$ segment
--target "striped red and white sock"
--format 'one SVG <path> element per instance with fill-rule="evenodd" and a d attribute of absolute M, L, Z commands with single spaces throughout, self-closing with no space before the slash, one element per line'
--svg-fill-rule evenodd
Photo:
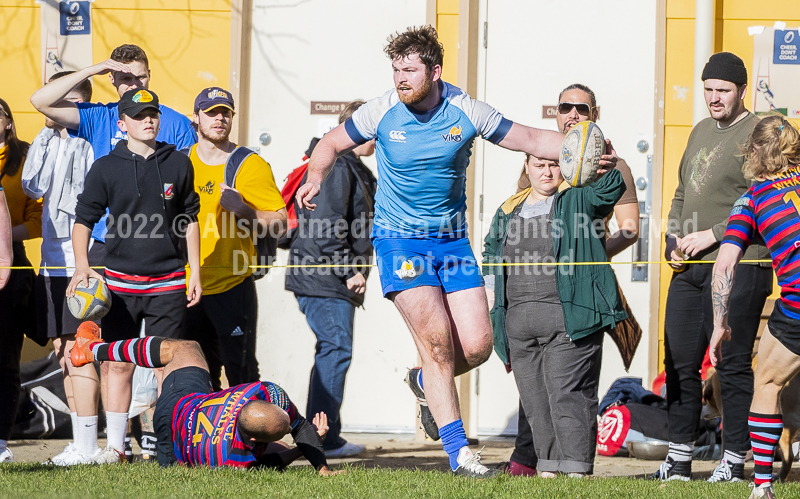
<path fill-rule="evenodd" d="M 94 343 L 90 348 L 96 361 L 105 361 L 126 362 L 149 368 L 163 367 L 160 357 L 160 348 L 161 344 L 165 338 L 151 336 L 139 339 L 124 340 L 108 343 Z"/>
<path fill-rule="evenodd" d="M 756 486 L 766 483 L 772 482 L 773 455 L 781 435 L 783 428 L 782 418 L 781 414 L 761 414 L 750 412 L 748 420 L 750 437 L 754 460 L 754 480 Z"/>

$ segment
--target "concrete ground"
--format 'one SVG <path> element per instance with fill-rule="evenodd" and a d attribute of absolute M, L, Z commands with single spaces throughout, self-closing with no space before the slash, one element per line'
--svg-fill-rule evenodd
<path fill-rule="evenodd" d="M 344 459 L 336 459 L 329 461 L 333 467 L 344 462 L 359 466 L 398 469 L 449 470 L 447 457 L 438 442 L 416 440 L 414 435 L 395 434 L 346 433 L 342 436 L 350 442 L 365 445 L 367 449 L 362 455 Z M 620 476 L 625 477 L 643 477 L 656 471 L 661 462 L 626 458 L 597 456 L 595 463 L 595 476 L 604 477 Z M 42 462 L 62 451 L 68 440 L 23 440 L 9 442 L 17 462 Z M 491 438 L 480 440 L 478 445 L 472 445 L 473 451 L 483 447 L 482 462 L 489 467 L 493 467 L 504 461 L 508 460 L 513 449 L 513 438 Z M 693 470 L 696 479 L 705 479 L 710 475 L 717 463 L 712 461 L 694 461 Z M 800 464 L 796 463 L 788 481 L 800 481 Z M 752 474 L 752 463 L 747 463 L 746 474 Z M 137 454 L 141 451 L 135 445 L 134 453 Z M 297 464 L 306 464 L 304 460 Z M 101 446 L 106 443 L 101 440 Z"/>

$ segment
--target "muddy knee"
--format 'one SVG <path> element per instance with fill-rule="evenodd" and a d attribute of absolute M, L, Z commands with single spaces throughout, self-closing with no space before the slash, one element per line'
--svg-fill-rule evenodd
<path fill-rule="evenodd" d="M 487 341 L 483 341 L 474 345 L 468 352 L 465 352 L 465 358 L 470 367 L 476 367 L 486 362 L 490 357 L 493 350 L 493 345 L 491 338 Z"/>
<path fill-rule="evenodd" d="M 172 349 L 172 358 L 174 359 L 179 357 L 184 358 L 194 358 L 205 359 L 201 346 L 198 342 L 191 340 L 169 340 L 169 344 Z"/>
<path fill-rule="evenodd" d="M 433 342 L 426 345 L 426 351 L 431 361 L 432 362 L 439 365 L 445 365 L 452 364 L 454 360 L 453 352 L 453 348 L 451 344 Z"/>

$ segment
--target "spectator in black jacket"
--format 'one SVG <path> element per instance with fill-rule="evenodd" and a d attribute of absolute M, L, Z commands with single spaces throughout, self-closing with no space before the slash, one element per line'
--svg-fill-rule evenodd
<path fill-rule="evenodd" d="M 315 200 L 317 204 L 315 211 L 308 211 L 296 205 L 298 225 L 289 250 L 289 264 L 324 264 L 343 265 L 338 267 L 289 269 L 286 276 L 286 289 L 293 292 L 317 340 L 314 366 L 312 370 L 306 411 L 310 413 L 325 412 L 328 416 L 330 430 L 323 446 L 327 457 L 343 457 L 356 455 L 364 451 L 364 446 L 347 442 L 340 436 L 341 428 L 340 408 L 342 404 L 346 373 L 351 362 L 355 308 L 363 304 L 367 278 L 373 254 L 370 237 L 377 178 L 358 158 L 373 155 L 375 146 L 373 140 L 357 147 L 351 152 L 338 158 Z M 339 124 L 347 120 L 364 101 L 354 101 L 346 106 L 339 118 Z M 306 154 L 309 158 L 319 139 L 314 138 Z"/>

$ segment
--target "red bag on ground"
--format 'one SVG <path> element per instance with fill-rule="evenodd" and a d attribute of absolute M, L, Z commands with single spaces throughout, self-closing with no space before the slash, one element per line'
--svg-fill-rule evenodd
<path fill-rule="evenodd" d="M 631 424 L 631 418 L 629 410 L 623 405 L 619 406 L 612 404 L 603 414 L 598 425 L 597 440 L 597 453 L 606 456 L 615 456 L 620 450 L 625 443 Z"/>

